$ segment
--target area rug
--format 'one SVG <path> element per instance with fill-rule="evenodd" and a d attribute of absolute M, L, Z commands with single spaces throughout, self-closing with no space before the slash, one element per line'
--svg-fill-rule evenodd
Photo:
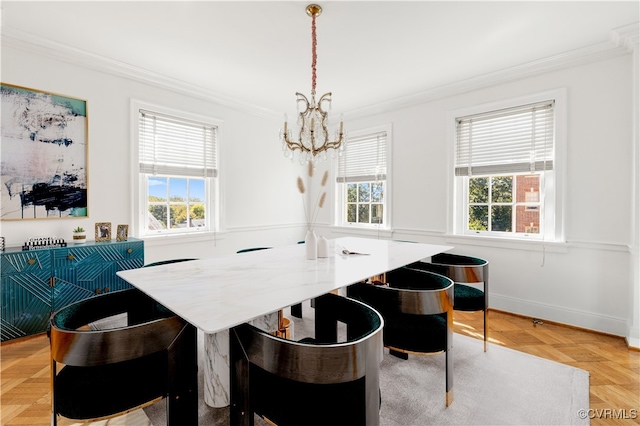
<path fill-rule="evenodd" d="M 492 344 L 488 345 L 487 353 L 483 351 L 483 341 L 454 333 L 453 361 L 454 365 L 453 403 L 447 408 L 445 402 L 445 354 L 430 356 L 410 355 L 408 361 L 391 356 L 386 349 L 380 368 L 380 385 L 382 396 L 380 422 L 382 426 L 467 425 L 580 425 L 589 424 L 589 419 L 581 419 L 579 413 L 589 409 L 589 373 L 583 370 Z M 203 401 L 203 367 L 199 364 L 199 425 L 223 426 L 229 424 L 229 408 L 209 408 Z M 303 319 L 292 317 L 294 334 L 296 339 L 313 335 L 313 320 L 311 308 L 305 307 Z M 137 412 L 145 415 L 154 426 L 166 426 L 165 403 L 162 401 Z M 107 424 L 139 425 L 147 423 L 142 417 L 136 417 L 137 423 L 124 422 Z M 199 334 L 199 357 L 201 362 L 203 351 L 203 336 Z M 260 418 L 255 417 L 255 425 L 267 425 Z"/>
<path fill-rule="evenodd" d="M 140 409 L 120 416 L 105 420 L 86 423 L 73 423 L 68 426 L 103 426 L 152 426 L 152 423 L 144 411 Z M 67 425 L 67 423 L 58 421 L 58 425 L 61 426 Z"/>
<path fill-rule="evenodd" d="M 578 425 L 589 424 L 589 420 L 580 418 L 580 410 L 589 410 L 589 373 L 583 370 L 492 344 L 488 345 L 487 353 L 483 351 L 483 341 L 454 333 L 453 361 L 454 365 L 454 400 L 448 408 L 445 403 L 445 354 L 430 356 L 410 355 L 406 361 L 390 355 L 386 349 L 380 371 L 380 384 L 382 399 L 380 422 L 382 426 L 467 425 Z M 200 397 L 199 425 L 229 425 L 228 409 L 213 409 L 204 404 Z M 312 311 L 305 304 L 303 319 L 290 317 L 294 324 L 293 331 L 296 339 L 312 335 Z M 165 425 L 164 407 L 162 402 L 145 409 L 154 426 Z M 256 425 L 266 424 L 256 417 Z"/>
<path fill-rule="evenodd" d="M 483 352 L 483 342 L 460 334 L 454 334 L 453 362 L 454 370 L 453 403 L 447 408 L 445 402 L 445 356 L 411 356 L 405 361 L 386 354 L 381 365 L 380 384 L 382 391 L 381 424 L 390 426 L 449 425 L 572 425 L 589 424 L 589 419 L 580 419 L 580 411 L 589 409 L 589 375 L 586 371 L 492 344 L 488 345 L 487 353 Z"/>

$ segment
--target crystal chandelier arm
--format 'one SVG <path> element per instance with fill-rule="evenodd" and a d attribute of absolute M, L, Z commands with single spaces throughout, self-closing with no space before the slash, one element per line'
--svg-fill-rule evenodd
<path fill-rule="evenodd" d="M 302 93 L 296 92 L 297 102 L 303 102 L 305 107 L 303 111 L 298 114 L 301 122 L 301 125 L 298 133 L 298 137 L 297 141 L 291 140 L 289 137 L 288 132 L 286 132 L 287 124 L 285 120 L 285 129 L 284 140 L 288 148 L 292 151 L 299 150 L 303 152 L 310 152 L 310 150 L 305 147 L 302 142 L 303 136 L 303 131 L 306 126 L 306 121 L 305 117 L 310 109 L 310 105 L 308 99 Z"/>
<path fill-rule="evenodd" d="M 326 116 L 326 112 L 322 109 L 322 104 L 323 102 L 327 102 L 331 103 L 331 97 L 332 93 L 330 92 L 328 92 L 321 96 L 321 97 L 318 102 L 317 107 L 317 109 L 324 115 L 322 116 Z"/>
<path fill-rule="evenodd" d="M 300 115 L 306 115 L 308 111 L 310 108 L 310 104 L 307 98 L 304 94 L 297 92 L 296 93 L 297 98 L 296 102 L 298 103 L 303 102 L 305 106 L 305 110 L 301 112 Z"/>
<path fill-rule="evenodd" d="M 294 151 L 299 150 L 303 152 L 308 151 L 301 142 L 298 142 L 295 141 L 290 139 L 288 134 L 286 132 L 284 135 L 284 140 L 289 150 Z M 300 141 L 300 134 L 299 136 L 299 141 Z"/>
<path fill-rule="evenodd" d="M 342 121 L 340 124 L 340 130 L 338 136 L 338 140 L 331 142 L 328 141 L 328 133 L 325 127 L 325 144 L 321 147 L 323 148 L 317 151 L 319 152 L 326 151 L 330 149 L 339 149 L 343 141 L 343 138 L 344 134 L 342 128 Z"/>
<path fill-rule="evenodd" d="M 328 130 L 326 126 L 327 113 L 322 109 L 322 102 L 331 102 L 331 97 L 332 93 L 328 92 L 322 96 L 319 100 L 317 105 L 317 109 L 322 117 L 322 126 L 324 135 L 324 139 L 325 143 L 317 152 L 321 152 L 330 149 L 338 149 L 343 141 L 343 123 L 341 119 L 340 123 L 340 127 L 337 141 L 329 142 L 329 134 Z"/>

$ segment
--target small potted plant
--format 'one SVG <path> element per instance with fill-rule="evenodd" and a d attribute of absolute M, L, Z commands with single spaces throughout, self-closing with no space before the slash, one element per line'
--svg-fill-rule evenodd
<path fill-rule="evenodd" d="M 79 226 L 73 230 L 73 237 L 74 243 L 78 244 L 85 243 L 86 241 L 86 234 L 85 229 Z"/>

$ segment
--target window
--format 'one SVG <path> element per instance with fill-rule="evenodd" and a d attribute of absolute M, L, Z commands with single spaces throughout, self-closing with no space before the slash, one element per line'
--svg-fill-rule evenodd
<path fill-rule="evenodd" d="M 337 184 L 337 225 L 369 227 L 375 226 L 385 228 L 389 228 L 388 201 L 389 197 L 387 168 L 388 158 L 388 145 L 390 137 L 390 126 L 383 129 L 360 132 L 354 132 L 350 135 L 343 153 L 338 161 Z"/>
<path fill-rule="evenodd" d="M 138 190 L 140 202 L 139 215 L 138 213 L 140 235 L 172 234 L 214 230 L 215 193 L 217 173 L 217 157 L 216 153 L 217 125 L 202 121 L 187 115 L 180 116 L 138 108 L 138 156 L 140 183 Z"/>
<path fill-rule="evenodd" d="M 371 182 L 347 183 L 346 218 L 348 223 L 377 224 L 383 224 L 383 219 L 384 181 L 374 181 Z"/>
<path fill-rule="evenodd" d="M 455 154 L 454 158 L 455 182 L 454 233 L 461 235 L 482 235 L 486 236 L 557 240 L 562 231 L 556 226 L 560 203 L 556 201 L 558 182 L 556 170 L 557 166 L 557 99 L 547 94 L 545 99 L 529 103 L 494 105 L 494 109 L 486 109 L 467 115 L 455 114 Z"/>
<path fill-rule="evenodd" d="M 533 174 L 472 177 L 468 178 L 469 185 L 468 194 L 468 231 L 511 232 L 529 234 L 540 234 L 540 189 L 541 173 Z"/>

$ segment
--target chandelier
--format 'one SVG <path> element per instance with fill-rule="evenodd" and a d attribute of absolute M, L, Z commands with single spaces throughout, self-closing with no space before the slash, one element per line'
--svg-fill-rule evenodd
<path fill-rule="evenodd" d="M 343 122 L 341 117 L 338 129 L 335 133 L 335 141 L 330 141 L 328 126 L 328 113 L 322 106 L 328 104 L 329 111 L 331 107 L 331 92 L 325 93 L 316 103 L 316 67 L 317 59 L 316 48 L 317 44 L 316 37 L 316 19 L 322 12 L 322 8 L 316 4 L 311 4 L 306 7 L 306 12 L 312 19 L 312 77 L 311 100 L 301 93 L 296 92 L 297 100 L 297 130 L 292 133 L 289 127 L 285 113 L 284 128 L 280 133 L 280 137 L 285 157 L 292 159 L 296 156 L 301 164 L 311 162 L 316 163 L 320 154 L 326 160 L 328 150 L 334 150 L 332 153 L 334 157 L 337 150 L 340 155 L 344 148 L 345 134 L 343 128 Z"/>

